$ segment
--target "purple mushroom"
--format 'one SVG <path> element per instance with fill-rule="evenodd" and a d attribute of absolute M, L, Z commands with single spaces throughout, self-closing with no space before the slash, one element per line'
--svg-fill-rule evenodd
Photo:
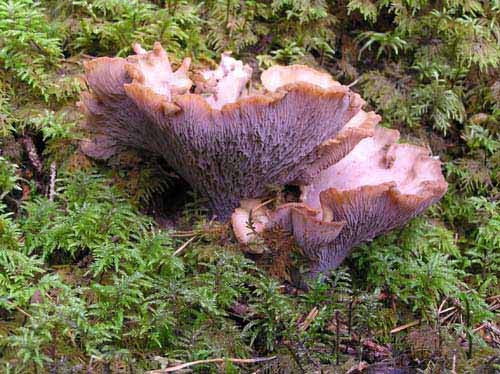
<path fill-rule="evenodd" d="M 289 232 L 312 263 L 312 275 L 337 268 L 350 253 L 354 247 L 379 235 L 401 226 L 442 197 L 447 189 L 447 184 L 442 174 L 440 162 L 431 156 L 426 148 L 405 144 L 396 144 L 400 134 L 396 131 L 377 127 L 373 136 L 362 140 L 343 158 L 335 164 L 321 171 L 309 184 L 302 186 L 301 203 L 285 204 L 272 211 L 259 205 L 260 201 L 253 201 L 250 205 L 246 200 L 233 214 L 232 223 L 236 236 L 242 244 L 250 245 L 260 233 L 278 226 Z M 254 207 L 258 207 L 256 221 L 260 224 L 249 227 L 248 222 L 253 222 Z"/>
<path fill-rule="evenodd" d="M 234 59 L 227 54 L 223 54 L 220 66 L 215 70 L 202 73 L 201 92 L 196 94 L 190 93 L 192 83 L 188 76 L 189 61 L 185 61 L 177 71 L 173 72 L 165 52 L 158 42 L 152 52 L 147 52 L 136 45 L 137 55 L 126 58 L 98 58 L 86 63 L 86 76 L 90 91 L 82 96 L 81 105 L 87 116 L 87 127 L 91 135 L 82 147 L 89 156 L 106 159 L 121 151 L 131 148 L 160 156 L 199 193 L 208 199 L 210 206 L 219 219 L 226 221 L 242 199 L 257 198 L 265 194 L 268 186 L 283 185 L 311 177 L 322 168 L 329 166 L 327 158 L 318 163 L 318 158 L 328 146 L 328 140 L 334 138 L 360 110 L 363 100 L 349 89 L 332 80 L 329 75 L 304 66 L 274 67 L 262 73 L 262 89 L 252 91 L 245 88 L 251 76 L 251 68 Z"/>

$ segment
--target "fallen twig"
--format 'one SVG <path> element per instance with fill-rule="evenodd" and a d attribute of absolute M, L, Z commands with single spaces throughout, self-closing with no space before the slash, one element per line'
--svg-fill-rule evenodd
<path fill-rule="evenodd" d="M 440 305 L 438 309 L 438 314 L 441 314 L 442 313 L 442 309 L 448 299 L 446 296 Z"/>
<path fill-rule="evenodd" d="M 493 304 L 487 308 L 491 311 L 494 311 L 498 309 L 500 309 L 500 304 Z"/>
<path fill-rule="evenodd" d="M 305 319 L 304 321 L 299 324 L 299 330 L 304 331 L 306 331 L 310 325 L 312 323 L 319 313 L 319 311 L 317 307 L 314 307 L 309 313 Z"/>
<path fill-rule="evenodd" d="M 192 242 L 197 238 L 197 236 L 193 236 L 178 248 L 173 254 L 173 256 L 177 256 L 182 253 L 183 250 Z"/>
<path fill-rule="evenodd" d="M 28 313 L 18 306 L 15 306 L 15 309 L 25 316 L 29 318 L 32 318 L 32 315 Z"/>
<path fill-rule="evenodd" d="M 441 319 L 441 324 L 442 324 L 449 318 L 455 315 L 456 313 L 457 312 L 453 311 Z"/>
<path fill-rule="evenodd" d="M 224 225 L 218 225 L 214 227 L 210 227 L 210 226 L 205 228 L 201 229 L 189 230 L 186 231 L 178 230 L 170 234 L 171 237 L 189 237 L 213 233 L 219 233 L 224 230 L 223 229 Z"/>
<path fill-rule="evenodd" d="M 485 328 L 486 326 L 487 328 L 487 324 L 485 323 L 482 324 L 478 327 L 472 330 L 473 333 L 475 333 Z"/>
<path fill-rule="evenodd" d="M 361 79 L 361 77 L 355 80 L 346 86 L 350 88 L 357 84 Z"/>
<path fill-rule="evenodd" d="M 485 326 L 488 330 L 496 335 L 500 336 L 500 329 L 490 322 L 486 322 L 485 325 Z"/>
<path fill-rule="evenodd" d="M 401 326 L 395 328 L 390 331 L 391 334 L 394 334 L 404 330 L 411 327 L 418 325 L 421 322 L 418 320 L 411 322 Z"/>
<path fill-rule="evenodd" d="M 443 314 L 449 311 L 456 309 L 457 308 L 453 306 L 448 308 L 447 308 L 443 310 L 439 311 L 439 314 Z"/>
<path fill-rule="evenodd" d="M 275 360 L 278 356 L 271 356 L 273 357 L 255 358 L 248 359 L 226 358 L 221 358 L 201 360 L 185 363 L 171 367 L 163 369 L 148 371 L 147 374 L 159 374 L 177 371 L 191 366 L 210 363 L 223 363 L 227 361 L 237 364 L 248 364 L 264 362 Z"/>
<path fill-rule="evenodd" d="M 52 162 L 50 166 L 50 175 L 49 194 L 49 201 L 53 201 L 55 197 L 55 192 L 56 172 L 56 163 L 54 162 Z"/>

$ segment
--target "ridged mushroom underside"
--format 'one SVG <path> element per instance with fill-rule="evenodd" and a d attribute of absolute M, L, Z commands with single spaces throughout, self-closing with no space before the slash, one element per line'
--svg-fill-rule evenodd
<path fill-rule="evenodd" d="M 361 140 L 350 153 L 335 164 L 321 171 L 309 185 L 302 187 L 301 203 L 282 205 L 273 211 L 267 210 L 265 224 L 260 226 L 253 234 L 278 226 L 290 232 L 312 263 L 312 273 L 324 272 L 336 268 L 349 254 L 354 247 L 402 225 L 440 199 L 446 191 L 447 184 L 442 175 L 440 161 L 430 156 L 426 148 L 405 144 L 396 144 L 400 134 L 396 131 L 377 127 L 373 136 Z M 235 231 L 240 230 L 237 223 L 233 220 Z"/>
<path fill-rule="evenodd" d="M 245 87 L 251 76 L 251 68 L 225 54 L 218 69 L 202 73 L 205 91 L 197 94 L 190 93 L 192 83 L 188 75 L 189 61 L 185 61 L 175 73 L 172 69 L 165 52 L 157 42 L 152 52 L 146 52 L 139 46 L 134 47 L 138 54 L 127 58 L 99 58 L 86 63 L 86 78 L 91 91 L 82 96 L 82 105 L 87 115 L 87 125 L 92 136 L 82 147 L 91 157 L 108 158 L 117 152 L 129 148 L 139 149 L 160 156 L 197 191 L 206 198 L 219 219 L 226 220 L 242 199 L 262 197 L 269 186 L 282 185 L 310 178 L 333 163 L 325 157 L 319 166 L 318 159 L 331 139 L 341 132 L 349 122 L 360 110 L 364 100 L 347 88 L 333 81 L 329 75 L 306 67 L 275 67 L 263 73 L 262 80 L 263 89 L 250 94 Z M 283 75 L 283 69 L 291 71 Z"/>

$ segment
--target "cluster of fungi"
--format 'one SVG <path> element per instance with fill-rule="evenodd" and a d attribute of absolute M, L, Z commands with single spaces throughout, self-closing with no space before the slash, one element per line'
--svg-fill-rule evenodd
<path fill-rule="evenodd" d="M 336 268 L 357 245 L 404 224 L 442 197 L 448 186 L 442 174 L 440 162 L 423 147 L 398 143 L 399 132 L 378 126 L 380 115 L 362 110 L 364 100 L 347 87 L 333 80 L 329 74 L 302 65 L 274 66 L 261 73 L 260 84 L 251 84 L 252 68 L 224 53 L 217 69 L 190 74 L 190 60 L 186 58 L 177 70 L 173 71 L 166 52 L 157 42 L 152 51 L 147 52 L 138 45 L 134 46 L 135 55 L 124 58 L 97 58 L 84 64 L 89 91 L 82 95 L 80 104 L 86 115 L 89 138 L 81 144 L 84 152 L 92 158 L 107 159 L 121 152 L 131 149 L 162 157 L 191 187 L 208 200 L 212 211 L 220 221 L 231 220 L 236 239 L 247 246 L 261 234 L 279 227 L 289 233 L 311 262 L 313 274 Z M 281 204 L 271 209 L 259 200 L 268 193 L 269 186 L 299 185 L 301 193 L 299 201 Z"/>

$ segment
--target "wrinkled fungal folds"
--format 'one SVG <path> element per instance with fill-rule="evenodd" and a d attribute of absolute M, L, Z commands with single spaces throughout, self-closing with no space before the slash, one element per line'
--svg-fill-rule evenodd
<path fill-rule="evenodd" d="M 289 232 L 311 261 L 315 272 L 329 270 L 338 266 L 356 245 L 402 225 L 442 197 L 447 187 L 438 160 L 430 156 L 425 148 L 398 143 L 399 132 L 378 127 L 380 115 L 362 110 L 364 102 L 359 95 L 332 79 L 329 74 L 301 65 L 271 67 L 261 74 L 260 83 L 252 84 L 252 68 L 224 52 L 218 68 L 192 73 L 188 57 L 175 71 L 160 43 L 156 43 L 150 53 L 137 44 L 133 47 L 135 55 L 124 58 L 97 58 L 84 64 L 89 91 L 82 94 L 80 105 L 86 115 L 89 138 L 82 143 L 82 150 L 92 158 L 107 159 L 130 149 L 161 157 L 198 192 L 207 199 L 214 214 L 221 220 L 232 218 L 234 232 L 241 243 L 250 244 L 260 233 L 279 227 Z M 270 209 L 258 200 L 268 193 L 270 186 L 283 186 L 289 184 L 299 185 L 302 191 L 300 202 L 286 204 Z"/>

